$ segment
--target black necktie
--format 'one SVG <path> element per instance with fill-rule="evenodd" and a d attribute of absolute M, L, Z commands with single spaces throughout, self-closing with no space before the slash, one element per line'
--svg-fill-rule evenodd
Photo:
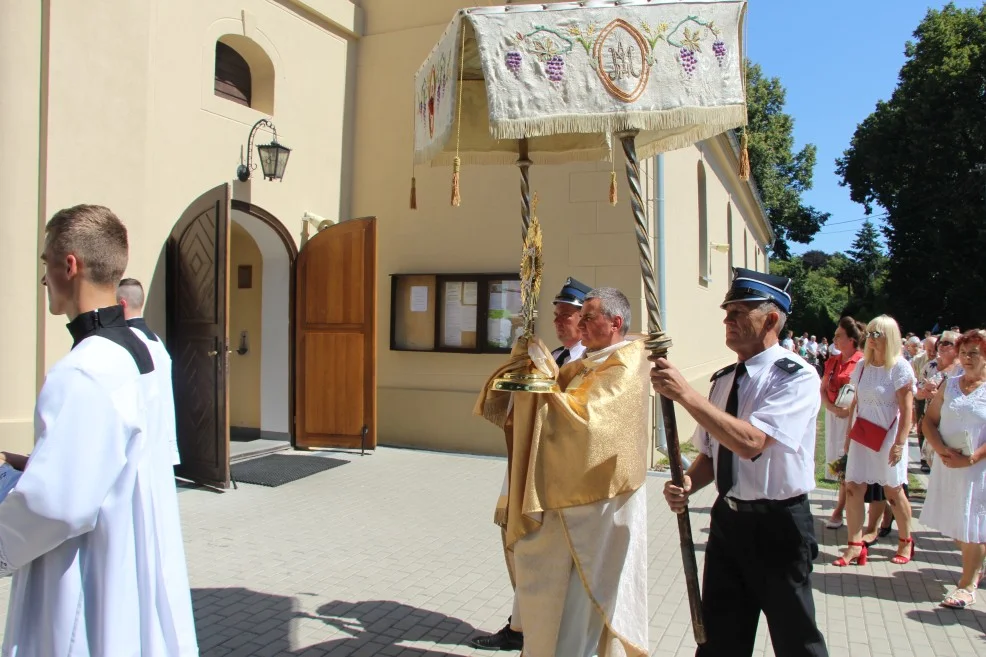
<path fill-rule="evenodd" d="M 716 480 L 717 488 L 721 496 L 725 496 L 732 487 L 735 481 L 734 472 L 733 452 L 721 442 L 718 449 Z M 739 380 L 746 372 L 745 363 L 739 362 L 735 370 L 733 381 L 726 403 L 725 412 L 736 418 L 738 410 L 738 402 Z"/>
<path fill-rule="evenodd" d="M 559 368 L 563 365 L 565 360 L 570 354 L 569 348 L 563 348 L 556 358 L 556 363 Z"/>

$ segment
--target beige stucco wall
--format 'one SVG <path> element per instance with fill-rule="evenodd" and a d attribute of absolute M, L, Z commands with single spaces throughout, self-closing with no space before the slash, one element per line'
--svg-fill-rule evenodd
<path fill-rule="evenodd" d="M 40 147 L 41 101 L 41 66 L 39 58 L 23 55 L 42 51 L 42 4 L 35 2 L 4 3 L 0 11 L 0 118 L 0 151 L 8 155 L 0 158 L 0 281 L 3 304 L 10 314 L 7 321 L 0 323 L 0 450 L 25 452 L 33 442 L 32 418 L 37 382 L 36 376 L 37 330 L 40 301 L 39 241 L 38 236 L 41 154 Z"/>
<path fill-rule="evenodd" d="M 263 259 L 259 247 L 247 231 L 237 223 L 231 223 L 230 253 L 229 330 L 230 345 L 229 364 L 229 413 L 231 426 L 260 429 L 261 424 L 261 369 L 263 346 L 262 322 L 263 274 Z M 250 288 L 240 289 L 238 285 L 238 270 L 240 266 L 252 266 L 252 283 Z M 248 352 L 242 355 L 238 353 L 241 331 L 247 331 Z"/>
<path fill-rule="evenodd" d="M 30 423 L 37 381 L 71 346 L 64 319 L 49 316 L 38 300 L 38 233 L 46 218 L 58 209 L 86 201 L 111 207 L 129 227 L 131 247 L 129 274 L 148 284 L 147 316 L 157 330 L 164 332 L 164 242 L 183 210 L 202 192 L 233 179 L 252 124 L 266 115 L 213 96 L 214 44 L 224 34 L 241 34 L 256 42 L 271 59 L 275 70 L 274 119 L 280 142 L 293 149 L 283 183 L 262 180 L 259 167 L 250 183 L 233 182 L 233 197 L 254 203 L 277 217 L 298 238 L 302 213 L 309 211 L 328 217 L 350 217 L 349 174 L 354 34 L 362 30 L 362 10 L 351 0 L 209 0 L 59 2 L 38 3 L 8 2 L 0 5 L 0 99 L 4 120 L 0 128 L 0 146 L 19 157 L 0 159 L 0 262 L 5 304 L 26 309 L 16 327 L 0 328 L 0 349 L 0 447 L 23 448 L 30 445 Z M 256 143 L 269 142 L 271 134 L 261 130 Z"/>
<path fill-rule="evenodd" d="M 495 355 L 397 352 L 389 350 L 391 275 L 414 273 L 492 273 L 517 270 L 520 244 L 519 186 L 516 166 L 462 168 L 462 206 L 454 209 L 448 204 L 451 174 L 449 168 L 416 167 L 418 210 L 408 210 L 411 152 L 412 98 L 410 80 L 457 8 L 467 3 L 441 2 L 405 4 L 391 0 L 366 0 L 366 35 L 360 40 L 357 79 L 353 203 L 354 215 L 375 214 L 379 219 L 378 336 L 379 434 L 380 442 L 502 454 L 503 438 L 493 427 L 470 414 L 477 392 L 504 357 Z M 668 153 L 665 162 L 668 328 L 675 342 L 672 358 L 701 389 L 707 389 L 708 375 L 734 358 L 724 345 L 719 305 L 728 286 L 727 254 L 712 253 L 712 279 L 706 288 L 698 284 L 697 161 L 707 161 L 710 241 L 727 243 L 726 208 L 732 199 L 734 231 L 739 236 L 756 212 L 735 172 L 735 157 L 720 143 Z M 553 348 L 557 342 L 550 322 L 552 297 L 569 274 L 590 285 L 619 287 L 630 297 L 634 310 L 633 331 L 645 326 L 643 292 L 622 159 L 617 164 L 620 203 L 614 209 L 607 202 L 610 165 L 593 163 L 531 168 L 531 186 L 539 195 L 538 215 L 543 227 L 545 270 L 537 333 Z M 643 162 L 645 204 L 653 223 L 655 204 L 654 161 Z M 683 437 L 694 426 L 683 412 L 678 414 Z M 392 119 L 403 112 L 408 121 Z"/>

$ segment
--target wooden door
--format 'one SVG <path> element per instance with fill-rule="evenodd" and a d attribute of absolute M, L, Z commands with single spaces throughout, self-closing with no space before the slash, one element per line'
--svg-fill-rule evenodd
<path fill-rule="evenodd" d="M 295 427 L 296 447 L 328 447 L 359 448 L 365 439 L 367 449 L 376 446 L 376 380 L 375 376 L 376 322 L 376 222 L 374 217 L 343 222 L 319 232 L 304 245 L 296 261 L 296 352 Z"/>
<path fill-rule="evenodd" d="M 229 487 L 228 366 L 228 258 L 230 199 L 228 184 L 223 184 L 204 194 L 189 206 L 172 231 L 167 248 L 167 344 L 172 357 L 178 443 L 181 463 L 176 469 L 177 474 L 201 483 Z"/>

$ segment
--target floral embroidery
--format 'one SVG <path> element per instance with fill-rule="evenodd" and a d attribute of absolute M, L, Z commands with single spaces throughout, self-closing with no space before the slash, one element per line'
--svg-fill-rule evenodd
<path fill-rule="evenodd" d="M 427 122 L 430 136 L 434 137 L 435 118 L 446 90 L 451 72 L 451 63 L 447 54 L 443 54 L 429 72 L 422 82 L 418 95 L 418 112 L 423 121 Z"/>

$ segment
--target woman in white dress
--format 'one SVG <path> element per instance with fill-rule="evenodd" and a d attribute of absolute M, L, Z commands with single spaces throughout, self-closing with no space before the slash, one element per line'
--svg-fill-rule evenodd
<path fill-rule="evenodd" d="M 933 463 L 926 502 L 921 515 L 922 524 L 956 540 L 962 554 L 962 573 L 956 589 L 943 600 L 942 606 L 961 609 L 975 603 L 975 589 L 983 574 L 983 566 L 986 555 L 986 384 L 986 330 L 971 330 L 962 335 L 957 342 L 959 360 L 964 370 L 962 376 L 948 377 L 928 408 L 923 423 L 925 439 L 933 448 L 938 456 Z"/>
<path fill-rule="evenodd" d="M 845 438 L 845 447 L 848 455 L 846 476 L 849 547 L 833 564 L 837 566 L 864 565 L 867 560 L 867 547 L 862 540 L 862 527 L 864 508 L 864 497 L 868 484 L 880 484 L 884 489 L 887 501 L 892 506 L 900 537 L 897 553 L 891 560 L 894 564 L 907 564 L 913 556 L 914 545 L 910 532 L 911 508 L 901 486 L 907 482 L 907 461 L 904 456 L 913 404 L 914 374 L 908 362 L 902 358 L 898 346 L 901 340 L 899 327 L 893 318 L 882 314 L 867 325 L 864 358 L 853 371 L 851 381 L 856 387 L 856 396 L 850 408 L 850 416 L 855 411 L 855 418 Z M 849 440 L 852 428 L 861 418 L 886 431 L 877 451 L 855 440 Z"/>

